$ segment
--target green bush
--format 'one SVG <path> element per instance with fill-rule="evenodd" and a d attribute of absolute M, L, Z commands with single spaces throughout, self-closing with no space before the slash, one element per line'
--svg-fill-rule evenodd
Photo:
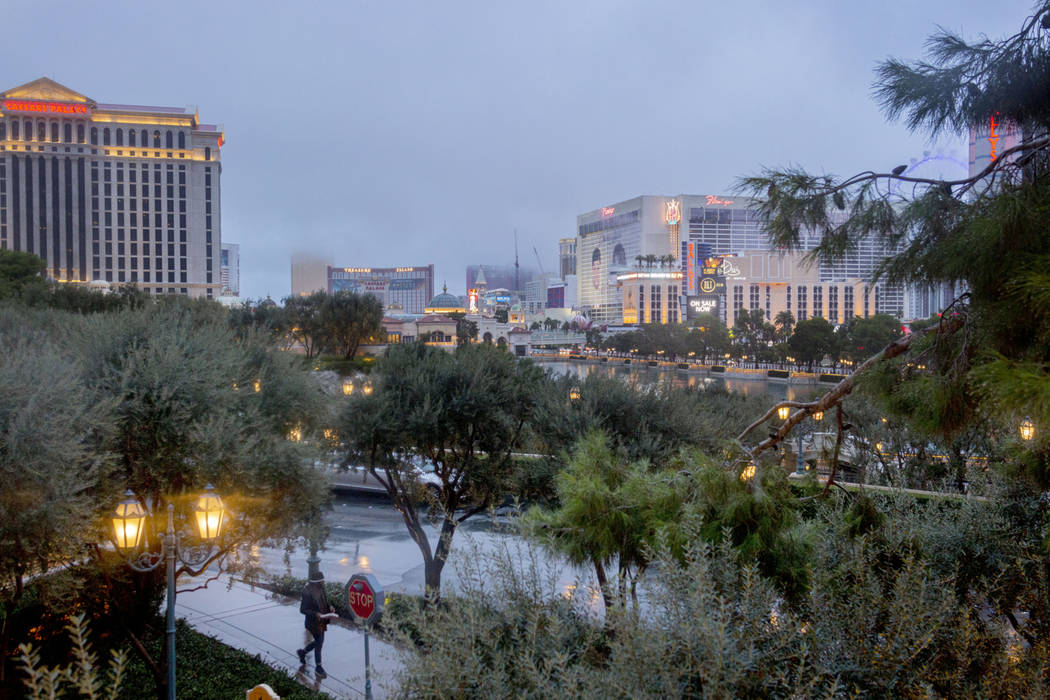
<path fill-rule="evenodd" d="M 179 698 L 215 699 L 240 698 L 249 689 L 260 683 L 266 683 L 285 700 L 307 700 L 331 697 L 326 694 L 307 689 L 285 672 L 273 669 L 258 657 L 228 646 L 215 639 L 199 633 L 181 620 L 176 624 L 177 689 Z M 128 665 L 121 697 L 126 700 L 151 700 L 159 695 L 153 676 L 137 656 L 132 656 Z M 163 658 L 163 635 L 156 635 L 144 643 L 154 658 Z"/>

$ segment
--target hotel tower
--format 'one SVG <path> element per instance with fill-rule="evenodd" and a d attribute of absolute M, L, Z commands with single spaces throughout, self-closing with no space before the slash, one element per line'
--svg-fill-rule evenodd
<path fill-rule="evenodd" d="M 45 77 L 0 93 L 0 248 L 31 252 L 46 260 L 48 277 L 64 282 L 133 283 L 151 293 L 209 297 L 219 295 L 221 284 L 220 150 L 225 138 L 220 127 L 201 123 L 194 109 L 99 103 Z"/>

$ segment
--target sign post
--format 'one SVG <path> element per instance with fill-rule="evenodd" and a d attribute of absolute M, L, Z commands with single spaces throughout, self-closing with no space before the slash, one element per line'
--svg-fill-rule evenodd
<path fill-rule="evenodd" d="M 346 586 L 347 603 L 349 608 L 363 625 L 364 629 L 365 685 L 365 700 L 372 700 L 369 648 L 369 628 L 371 623 L 379 619 L 381 614 L 384 597 L 383 591 L 378 581 L 374 575 L 366 573 L 360 573 L 352 576 Z"/>

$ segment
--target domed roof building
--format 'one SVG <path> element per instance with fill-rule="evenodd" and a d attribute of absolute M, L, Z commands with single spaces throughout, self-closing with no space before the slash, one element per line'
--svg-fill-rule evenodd
<path fill-rule="evenodd" d="M 428 315 L 433 314 L 443 315 L 453 313 L 466 314 L 466 309 L 458 297 L 447 293 L 447 285 L 443 285 L 442 293 L 435 296 L 426 307 L 424 313 Z"/>

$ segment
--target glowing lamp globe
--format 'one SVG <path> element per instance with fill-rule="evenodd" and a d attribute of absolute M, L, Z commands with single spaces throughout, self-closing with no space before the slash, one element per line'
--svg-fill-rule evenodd
<path fill-rule="evenodd" d="M 1026 441 L 1031 441 L 1034 437 L 1035 431 L 1035 427 L 1031 420 L 1026 419 L 1019 425 L 1019 431 L 1022 439 Z"/>
<path fill-rule="evenodd" d="M 786 406 L 782 406 L 777 409 L 777 413 L 778 417 L 781 421 L 787 420 L 789 416 L 790 412 L 790 407 Z"/>
<path fill-rule="evenodd" d="M 815 411 L 812 415 L 815 421 L 822 421 L 824 415 L 823 411 Z"/>
<path fill-rule="evenodd" d="M 570 389 L 569 396 L 570 400 L 574 402 L 579 400 L 581 397 L 581 392 L 579 388 L 575 386 Z"/>
<path fill-rule="evenodd" d="M 354 388 L 354 383 L 350 380 L 345 380 L 342 384 L 342 390 L 345 395 L 352 395 Z"/>
<path fill-rule="evenodd" d="M 200 536 L 203 541 L 212 541 L 218 537 L 223 523 L 224 515 L 224 508 L 222 500 L 213 490 L 213 486 L 209 484 L 205 488 L 205 492 L 199 498 L 195 507 L 194 511 Z"/>
<path fill-rule="evenodd" d="M 125 495 L 125 499 L 119 503 L 112 518 L 114 530 L 114 541 L 117 548 L 122 552 L 128 552 L 138 547 L 147 513 L 136 498 L 133 492 L 129 488 Z"/>
<path fill-rule="evenodd" d="M 372 394 L 373 388 L 371 382 L 366 382 L 363 387 L 363 393 L 367 396 Z"/>

